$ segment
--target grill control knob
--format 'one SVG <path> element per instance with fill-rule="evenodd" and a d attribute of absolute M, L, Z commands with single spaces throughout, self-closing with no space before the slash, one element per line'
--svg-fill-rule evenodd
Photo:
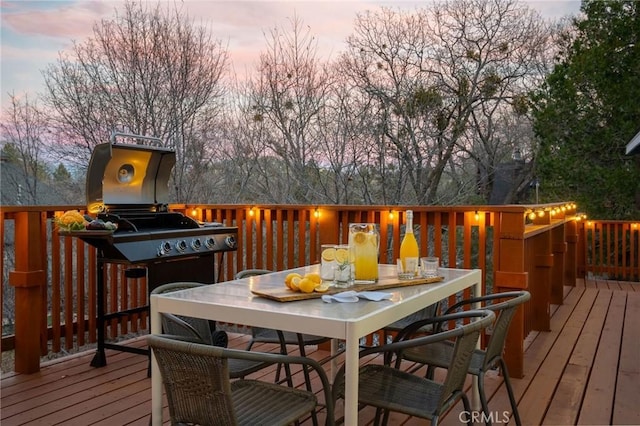
<path fill-rule="evenodd" d="M 200 239 L 198 238 L 196 238 L 191 241 L 191 246 L 193 250 L 198 251 L 201 249 L 202 244 Z"/>
<path fill-rule="evenodd" d="M 215 245 L 215 239 L 212 237 L 207 237 L 205 241 L 205 247 L 208 249 L 213 249 Z"/>
<path fill-rule="evenodd" d="M 236 240 L 234 236 L 232 235 L 230 235 L 226 237 L 225 240 L 226 245 L 230 248 L 235 248 L 236 246 Z"/>
<path fill-rule="evenodd" d="M 187 244 L 185 240 L 180 240 L 182 241 L 178 241 L 175 246 L 178 251 L 182 253 L 183 252 L 187 249 Z"/>
<path fill-rule="evenodd" d="M 157 254 L 158 256 L 162 256 L 168 253 L 172 250 L 171 244 L 167 241 L 161 243 L 158 249 Z"/>

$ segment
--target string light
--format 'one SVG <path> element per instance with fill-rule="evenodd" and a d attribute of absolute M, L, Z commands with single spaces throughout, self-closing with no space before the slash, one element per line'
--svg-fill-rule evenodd
<path fill-rule="evenodd" d="M 249 211 L 249 216 L 253 217 L 255 213 L 254 211 L 255 207 L 251 207 Z"/>
<path fill-rule="evenodd" d="M 532 220 L 533 221 L 536 217 L 536 213 L 533 211 L 531 211 L 528 216 L 530 220 Z"/>
<path fill-rule="evenodd" d="M 394 214 L 392 210 L 389 210 L 388 217 L 389 220 L 393 220 L 394 216 Z"/>
<path fill-rule="evenodd" d="M 320 212 L 318 208 L 317 207 L 314 211 L 314 216 L 316 219 L 320 217 Z"/>
<path fill-rule="evenodd" d="M 477 210 L 475 212 L 474 218 L 475 216 L 475 220 L 476 222 L 479 221 L 480 216 Z"/>
<path fill-rule="evenodd" d="M 197 210 L 195 207 L 191 209 L 191 216 L 196 217 L 197 215 Z"/>

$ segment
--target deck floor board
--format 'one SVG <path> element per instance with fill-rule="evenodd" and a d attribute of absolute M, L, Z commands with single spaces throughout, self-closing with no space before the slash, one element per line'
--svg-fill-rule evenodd
<path fill-rule="evenodd" d="M 638 395 L 640 395 L 640 344 L 637 344 L 640 340 L 640 293 L 626 293 L 626 308 L 624 312 L 624 324 L 616 386 L 614 411 L 613 412 L 612 423 L 619 424 L 640 424 L 640 409 L 638 405 Z"/>

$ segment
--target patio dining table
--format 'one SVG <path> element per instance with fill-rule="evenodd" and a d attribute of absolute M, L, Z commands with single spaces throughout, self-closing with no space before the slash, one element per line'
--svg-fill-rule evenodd
<path fill-rule="evenodd" d="M 305 273 L 319 271 L 319 264 L 292 269 L 165 294 L 151 296 L 151 333 L 161 333 L 161 312 L 208 319 L 227 323 L 278 329 L 286 331 L 324 336 L 344 341 L 345 373 L 345 391 L 344 417 L 346 426 L 358 425 L 358 383 L 360 339 L 412 313 L 470 287 L 472 295 L 481 295 L 481 271 L 477 269 L 456 269 L 440 268 L 439 273 L 444 279 L 440 282 L 382 289 L 392 295 L 391 299 L 379 301 L 360 300 L 354 303 L 326 303 L 319 298 L 282 302 L 253 294 L 284 287 L 284 277 L 291 272 Z M 162 384 L 159 369 L 154 358 L 152 365 L 152 424 L 162 425 Z M 379 265 L 380 280 L 397 276 L 396 265 Z"/>

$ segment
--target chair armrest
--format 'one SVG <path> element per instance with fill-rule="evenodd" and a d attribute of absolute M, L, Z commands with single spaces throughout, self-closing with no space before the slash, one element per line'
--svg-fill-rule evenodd
<path fill-rule="evenodd" d="M 192 325 L 175 315 L 167 313 L 161 313 L 163 333 L 169 335 L 176 337 L 181 336 L 188 336 L 192 338 L 197 342 L 206 344 L 209 341 L 200 334 Z"/>
<path fill-rule="evenodd" d="M 445 314 L 448 314 L 458 309 L 463 306 L 477 303 L 481 303 L 483 309 L 485 305 L 486 307 L 486 302 L 498 299 L 512 299 L 521 296 L 527 292 L 521 291 L 510 291 L 512 292 L 493 293 L 491 294 L 473 297 L 459 301 L 450 307 L 445 311 Z M 487 309 L 497 310 L 501 308 L 495 309 L 494 306 L 500 306 L 496 304 L 497 305 L 493 305 L 487 306 Z"/>

